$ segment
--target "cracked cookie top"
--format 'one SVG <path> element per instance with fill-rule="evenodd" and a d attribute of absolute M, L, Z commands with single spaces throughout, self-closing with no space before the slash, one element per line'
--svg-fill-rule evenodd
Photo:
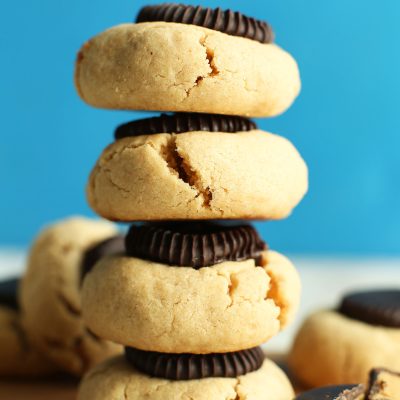
<path fill-rule="evenodd" d="M 137 369 L 142 372 L 153 377 L 180 381 L 185 380 L 200 379 L 212 377 L 237 377 L 257 370 L 263 365 L 264 355 L 261 347 L 256 347 L 235 352 L 225 353 L 197 354 L 182 354 L 164 353 L 143 351 L 132 347 L 125 347 L 125 353 L 126 359 Z"/>
<path fill-rule="evenodd" d="M 257 129 L 256 123 L 247 118 L 235 116 L 230 116 L 214 114 L 190 113 L 175 113 L 171 115 L 167 114 L 162 114 L 157 117 L 143 119 L 137 120 L 120 125 L 116 130 L 114 135 L 116 140 L 126 137 L 163 133 L 182 133 L 195 131 L 224 132 L 233 133 L 243 131 L 249 131 Z"/>
<path fill-rule="evenodd" d="M 147 6 L 141 9 L 136 19 L 136 22 L 150 22 L 159 21 L 180 23 L 199 26 L 218 31 L 234 36 L 237 36 L 255 40 L 262 43 L 272 43 L 274 40 L 274 35 L 271 26 L 265 22 L 244 15 L 239 12 L 235 12 L 229 9 L 227 10 L 207 8 L 178 4 L 166 3 L 152 6 Z"/>
<path fill-rule="evenodd" d="M 127 137 L 113 142 L 103 151 L 90 175 L 87 187 L 88 202 L 95 212 L 105 218 L 123 222 L 173 220 L 238 220 L 279 219 L 288 216 L 301 199 L 307 190 L 308 183 L 307 168 L 301 157 L 290 142 L 276 135 L 257 130 L 235 133 L 198 131 L 179 134 L 164 133 Z"/>
<path fill-rule="evenodd" d="M 140 226 L 132 225 L 126 237 L 125 243 L 127 255 L 175 266 L 185 266 L 197 269 L 228 261 L 240 261 L 250 259 L 258 260 L 261 254 L 267 247 L 253 227 L 249 225 L 225 225 L 212 222 L 171 222 L 167 223 L 148 223 Z"/>

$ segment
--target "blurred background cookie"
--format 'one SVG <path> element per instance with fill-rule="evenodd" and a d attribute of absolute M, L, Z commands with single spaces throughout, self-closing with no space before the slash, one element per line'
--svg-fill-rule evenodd
<path fill-rule="evenodd" d="M 400 371 L 400 290 L 378 290 L 352 293 L 345 296 L 337 310 L 327 310 L 316 312 L 307 319 L 298 333 L 289 356 L 289 365 L 297 378 L 308 387 L 313 387 L 333 384 L 366 383 L 369 371 L 374 368 L 384 367 Z"/>
<path fill-rule="evenodd" d="M 28 342 L 25 331 L 21 325 L 18 302 L 17 301 L 17 288 L 20 281 L 16 279 L 15 279 L 0 282 L 0 377 L 24 377 L 29 378 L 46 376 L 56 373 L 58 368 Z"/>
<path fill-rule="evenodd" d="M 101 340 L 86 328 L 81 317 L 81 306 L 80 291 L 83 263 L 88 252 L 93 252 L 93 247 L 98 245 L 111 238 L 119 235 L 115 226 L 108 222 L 75 217 L 56 223 L 44 229 L 35 240 L 29 253 L 27 269 L 22 281 L 19 294 L 22 313 L 23 325 L 26 330 L 30 341 L 63 370 L 79 375 L 98 362 L 121 351 L 120 346 Z M 113 248 L 111 252 L 118 252 L 123 251 L 121 238 L 120 245 Z M 86 268 L 90 268 L 86 257 Z"/>

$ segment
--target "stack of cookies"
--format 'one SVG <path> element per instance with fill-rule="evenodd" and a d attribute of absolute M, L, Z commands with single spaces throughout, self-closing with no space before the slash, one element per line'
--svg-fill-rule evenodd
<path fill-rule="evenodd" d="M 286 111 L 300 91 L 300 80 L 297 65 L 292 57 L 273 43 L 273 34 L 269 25 L 236 12 L 171 4 L 142 8 L 135 23 L 123 24 L 105 31 L 85 44 L 78 55 L 75 77 L 78 94 L 91 106 L 115 109 L 165 111 L 174 113 L 127 123 L 117 128 L 114 141 L 101 155 L 89 178 L 86 195 L 93 210 L 107 219 L 132 223 L 125 240 L 125 255 L 102 258 L 85 276 L 82 293 L 83 318 L 94 335 L 125 346 L 125 354 L 101 364 L 87 374 L 79 390 L 79 400 L 136 399 L 204 399 L 291 400 L 294 392 L 285 374 L 272 362 L 264 357 L 260 345 L 275 335 L 293 320 L 300 298 L 300 282 L 296 270 L 286 257 L 268 249 L 254 228 L 241 220 L 280 219 L 288 216 L 307 191 L 307 166 L 289 140 L 258 130 L 256 124 L 245 117 L 273 116 Z"/>

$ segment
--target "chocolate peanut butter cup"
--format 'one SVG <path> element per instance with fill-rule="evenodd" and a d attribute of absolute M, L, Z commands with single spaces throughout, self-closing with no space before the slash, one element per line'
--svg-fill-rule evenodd
<path fill-rule="evenodd" d="M 106 256 L 109 256 L 121 254 L 121 255 L 125 253 L 125 237 L 122 235 L 117 235 L 107 239 L 89 248 L 85 253 L 82 260 L 81 269 L 81 275 L 82 281 L 85 276 L 94 266 L 100 259 Z"/>
<path fill-rule="evenodd" d="M 388 327 L 400 328 L 400 290 L 378 290 L 374 291 L 370 291 L 350 293 L 344 297 L 339 308 L 339 312 L 348 317 L 373 325 L 378 325 Z"/>
<path fill-rule="evenodd" d="M 132 225 L 126 237 L 125 243 L 127 255 L 169 265 L 192 267 L 196 269 L 217 264 L 226 261 L 239 261 L 249 259 L 259 260 L 262 251 L 266 250 L 266 244 L 262 241 L 257 232 L 252 226 L 248 225 L 231 226 L 208 222 L 177 222 L 173 223 L 150 223 L 138 226 Z"/>
<path fill-rule="evenodd" d="M 258 347 L 231 353 L 199 354 L 172 354 L 152 352 L 148 352 L 129 347 L 125 347 L 125 355 L 128 362 L 140 371 L 145 373 L 150 376 L 172 380 L 184 380 L 199 379 L 213 377 L 235 377 L 243 375 L 259 369 L 263 363 L 264 357 L 262 349 Z"/>
<path fill-rule="evenodd" d="M 159 5 L 147 6 L 141 9 L 137 17 L 136 22 L 150 22 L 159 21 L 179 23 L 195 25 L 222 32 L 233 36 L 237 36 L 255 40 L 262 43 L 272 43 L 274 40 L 274 35 L 271 26 L 263 21 L 258 20 L 230 10 L 223 10 L 219 8 L 214 9 L 178 4 L 165 3 Z"/>
<path fill-rule="evenodd" d="M 16 278 L 7 280 L 0 282 L 0 305 L 17 310 L 19 308 L 17 294 L 20 280 Z"/>
<path fill-rule="evenodd" d="M 361 397 L 364 393 L 365 387 L 362 385 L 341 385 L 335 386 L 324 387 L 308 391 L 301 394 L 296 397 L 296 400 L 361 400 Z"/>
<path fill-rule="evenodd" d="M 158 117 L 136 120 L 119 126 L 116 130 L 114 136 L 116 140 L 126 137 L 162 133 L 182 133 L 195 131 L 224 132 L 232 133 L 257 129 L 257 124 L 247 118 L 235 116 L 228 116 L 213 114 L 187 113 L 176 113 L 174 114 L 162 114 Z"/>

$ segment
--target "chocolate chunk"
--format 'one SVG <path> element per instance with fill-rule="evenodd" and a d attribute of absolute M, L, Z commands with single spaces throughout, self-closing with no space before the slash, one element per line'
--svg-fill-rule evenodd
<path fill-rule="evenodd" d="M 85 276 L 94 266 L 102 257 L 121 254 L 125 254 L 125 239 L 123 235 L 118 235 L 100 242 L 89 248 L 85 253 L 82 260 L 81 269 L 81 273 L 82 281 Z"/>
<path fill-rule="evenodd" d="M 223 10 L 219 8 L 214 9 L 210 8 L 203 8 L 199 6 L 196 7 L 188 5 L 166 3 L 161 5 L 147 6 L 141 9 L 137 17 L 136 22 L 146 22 L 161 21 L 196 25 L 222 32 L 227 34 L 251 39 L 263 43 L 272 43 L 274 40 L 274 35 L 272 29 L 267 23 L 244 15 L 238 12 L 234 12 L 230 10 Z"/>
<path fill-rule="evenodd" d="M 0 305 L 17 310 L 19 309 L 17 294 L 20 280 L 16 278 L 15 279 L 11 279 L 0 282 Z"/>
<path fill-rule="evenodd" d="M 150 223 L 138 226 L 132 225 L 126 237 L 126 252 L 128 256 L 140 258 L 170 265 L 192 267 L 196 269 L 217 264 L 226 261 L 239 261 L 249 259 L 259 259 L 261 252 L 266 249 L 266 245 L 260 238 L 256 230 L 250 225 L 229 226 L 210 222 L 175 222 L 171 223 Z"/>
<path fill-rule="evenodd" d="M 391 371 L 383 368 L 371 370 L 370 376 L 369 387 L 367 393 L 366 400 L 398 400 L 400 397 L 400 373 Z"/>
<path fill-rule="evenodd" d="M 264 356 L 262 349 L 258 347 L 231 353 L 209 354 L 172 354 L 142 351 L 134 348 L 126 347 L 125 354 L 127 361 L 138 370 L 150 376 L 172 380 L 184 380 L 199 379 L 211 377 L 235 377 L 243 375 L 259 369 L 263 363 Z"/>
<path fill-rule="evenodd" d="M 173 114 L 162 114 L 158 117 L 137 120 L 118 126 L 114 135 L 116 139 L 132 136 L 147 135 L 161 133 L 181 133 L 195 131 L 222 132 L 227 132 L 232 133 L 242 131 L 248 131 L 257 129 L 257 125 L 252 121 L 244 117 L 232 116 L 226 116 L 214 114 L 186 113 L 177 113 Z"/>
<path fill-rule="evenodd" d="M 372 325 L 376 325 L 400 328 L 400 290 L 378 290 L 376 291 L 371 291 L 351 293 L 344 297 L 338 311 L 353 319 L 365 322 Z"/>
<path fill-rule="evenodd" d="M 297 396 L 295 400 L 362 400 L 365 389 L 363 385 L 340 385 L 338 386 L 334 386 L 324 387 L 305 392 Z"/>

